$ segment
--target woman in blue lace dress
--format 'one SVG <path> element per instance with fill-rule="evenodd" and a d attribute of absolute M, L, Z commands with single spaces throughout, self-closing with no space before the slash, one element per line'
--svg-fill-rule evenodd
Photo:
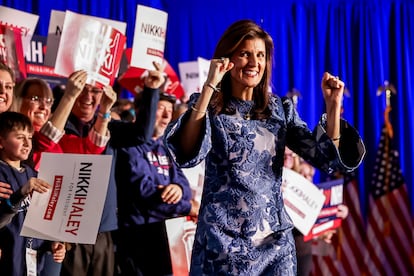
<path fill-rule="evenodd" d="M 351 171 L 358 167 L 365 153 L 365 149 L 358 133 L 340 117 L 344 83 L 328 73 L 323 74 L 322 87 L 327 109 L 313 133 L 300 118 L 289 99 L 283 99 L 269 92 L 273 54 L 273 40 L 260 26 L 249 20 L 242 20 L 232 24 L 225 32 L 218 43 L 210 67 L 207 80 L 201 92 L 192 95 L 189 103 L 190 109 L 168 128 L 165 140 L 172 156 L 183 167 L 191 167 L 204 160 L 206 167 L 204 187 L 196 234 L 192 254 L 190 275 L 296 275 L 295 246 L 291 231 L 294 225 L 284 208 L 281 191 L 281 178 L 284 159 L 284 150 L 286 145 L 314 166 L 330 173 L 337 170 Z"/>

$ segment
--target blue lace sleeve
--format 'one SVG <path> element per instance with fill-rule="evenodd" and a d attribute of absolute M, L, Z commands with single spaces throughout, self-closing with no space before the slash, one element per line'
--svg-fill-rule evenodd
<path fill-rule="evenodd" d="M 202 141 L 199 149 L 197 149 L 197 155 L 190 160 L 181 161 L 180 154 L 175 141 L 174 136 L 180 129 L 190 114 L 192 108 L 189 108 L 185 113 L 180 116 L 177 120 L 171 123 L 167 128 L 164 137 L 164 142 L 167 148 L 169 153 L 172 158 L 180 167 L 185 168 L 193 167 L 199 164 L 203 160 L 205 159 L 207 155 L 211 148 L 211 133 L 210 116 L 209 112 L 206 113 L 205 122 L 205 128 L 203 134 L 202 132 L 200 137 Z M 199 93 L 195 93 L 191 95 L 188 105 L 190 107 L 196 102 L 199 96 Z"/>

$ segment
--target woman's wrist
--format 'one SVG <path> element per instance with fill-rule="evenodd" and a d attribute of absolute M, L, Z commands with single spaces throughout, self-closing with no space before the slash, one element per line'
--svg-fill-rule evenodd
<path fill-rule="evenodd" d="M 214 85 L 210 82 L 205 82 L 203 86 L 204 88 L 208 88 L 212 90 L 214 92 L 220 92 L 220 88 Z"/>

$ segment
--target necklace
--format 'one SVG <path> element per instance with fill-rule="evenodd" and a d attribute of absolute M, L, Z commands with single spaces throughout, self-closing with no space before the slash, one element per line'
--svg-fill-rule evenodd
<path fill-rule="evenodd" d="M 248 111 L 244 114 L 243 118 L 246 120 L 250 120 L 251 118 L 251 112 L 253 108 L 254 104 L 252 104 L 248 109 Z"/>

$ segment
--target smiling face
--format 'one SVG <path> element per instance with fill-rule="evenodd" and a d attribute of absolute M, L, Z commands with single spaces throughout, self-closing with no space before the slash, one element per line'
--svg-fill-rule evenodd
<path fill-rule="evenodd" d="M 172 118 L 173 110 L 173 105 L 170 101 L 160 100 L 158 103 L 158 107 L 156 113 L 156 119 L 155 123 L 154 130 L 153 138 L 158 138 L 164 134 L 166 128 L 170 122 Z"/>
<path fill-rule="evenodd" d="M 94 87 L 90 85 L 85 85 L 84 89 L 78 97 L 73 107 L 72 112 L 80 121 L 84 122 L 88 122 L 92 120 L 95 113 L 100 102 L 102 96 L 103 90 L 99 88 Z"/>
<path fill-rule="evenodd" d="M 22 99 L 20 111 L 23 114 L 27 115 L 30 119 L 36 131 L 40 130 L 44 123 L 46 123 L 51 113 L 51 107 L 53 103 L 53 97 L 52 92 L 48 89 L 42 89 L 42 86 L 38 83 L 34 83 L 29 85 L 25 94 L 24 98 Z"/>
<path fill-rule="evenodd" d="M 256 38 L 245 40 L 241 43 L 232 56 L 231 60 L 234 64 L 234 68 L 230 71 L 231 76 L 232 86 L 235 91 L 242 91 L 246 89 L 246 88 L 251 90 L 259 84 L 264 74 L 266 67 L 266 51 L 264 39 Z"/>
<path fill-rule="evenodd" d="M 13 98 L 14 82 L 12 77 L 8 71 L 4 70 L 0 70 L 0 113 L 8 110 L 10 107 L 12 103 Z"/>
<path fill-rule="evenodd" d="M 20 167 L 20 161 L 28 159 L 29 154 L 32 148 L 32 138 L 33 132 L 27 128 L 21 129 L 23 128 L 16 128 L 11 131 L 4 137 L 0 137 L 0 151 L 1 159 L 6 162 L 16 167 Z"/>

